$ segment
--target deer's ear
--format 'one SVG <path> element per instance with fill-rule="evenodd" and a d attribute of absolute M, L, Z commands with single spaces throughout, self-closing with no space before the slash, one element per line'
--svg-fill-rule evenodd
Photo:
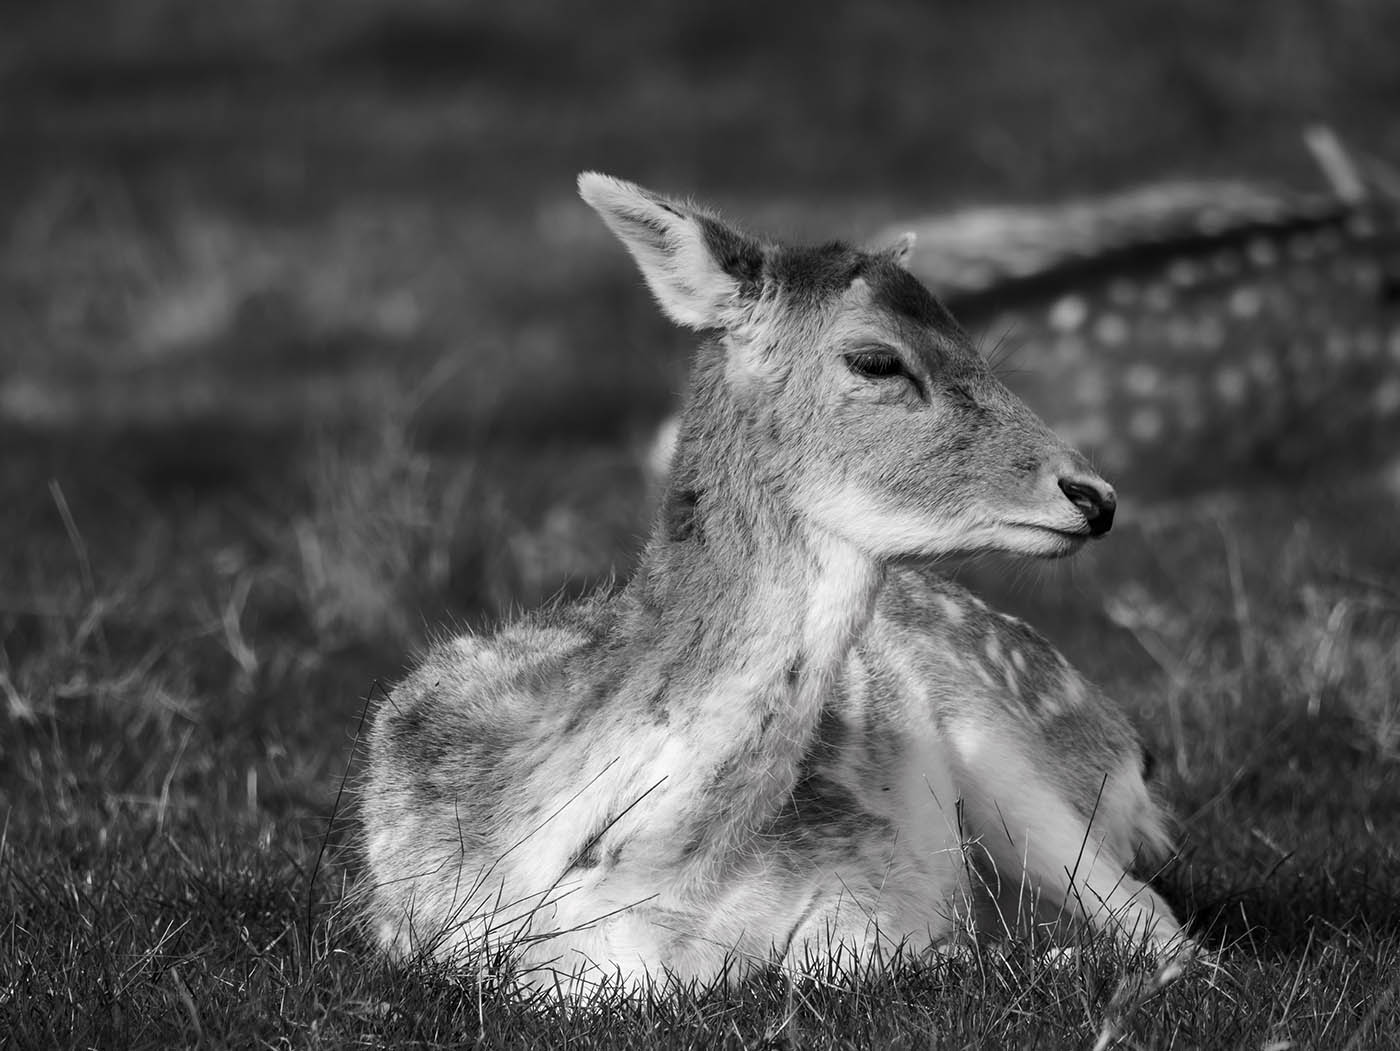
<path fill-rule="evenodd" d="M 632 255 L 663 311 L 678 324 L 695 329 L 726 329 L 743 320 L 762 283 L 763 249 L 758 242 L 691 207 L 661 197 L 631 183 L 594 172 L 584 172 L 578 178 L 579 194 L 601 217 Z"/>
<path fill-rule="evenodd" d="M 908 270 L 917 239 L 915 232 L 909 231 L 903 233 L 891 244 L 884 249 L 882 253 L 903 269 Z"/>

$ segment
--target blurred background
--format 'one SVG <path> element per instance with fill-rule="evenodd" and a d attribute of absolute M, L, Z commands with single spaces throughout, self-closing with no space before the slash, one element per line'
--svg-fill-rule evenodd
<path fill-rule="evenodd" d="M 620 249 L 574 195 L 575 173 L 591 167 L 714 204 L 753 229 L 789 238 L 869 240 L 885 229 L 928 228 L 919 256 L 930 274 L 967 209 L 1016 204 L 1042 212 L 1169 180 L 1227 180 L 1245 195 L 1330 192 L 1299 135 L 1319 123 L 1368 156 L 1400 160 L 1400 7 L 1388 0 L 1062 3 L 616 2 L 390 0 L 52 1 L 8 7 L 0 51 L 0 689 L 12 728 L 73 734 L 73 755 L 103 762 L 102 804 L 155 774 L 110 752 L 156 727 L 167 750 L 196 735 L 169 791 L 240 796 L 256 783 L 259 813 L 316 813 L 344 760 L 361 697 L 377 677 L 392 679 L 439 625 L 475 625 L 627 573 L 649 522 L 646 450 L 681 387 L 691 339 L 660 319 Z M 1208 243 L 1185 263 L 1216 266 L 1209 284 L 1175 300 L 1206 332 L 1189 367 L 1164 366 L 1149 332 L 1132 358 L 1104 351 L 1137 330 L 1151 267 L 1130 256 L 1048 288 L 945 285 L 1001 369 L 1111 471 L 1125 502 L 1113 540 L 1068 567 L 972 567 L 967 578 L 1035 621 L 1101 680 L 1145 701 L 1153 733 L 1191 767 L 1181 696 L 1243 697 L 1266 664 L 1314 711 L 1330 689 L 1368 698 L 1364 724 L 1393 743 L 1394 517 L 1393 420 L 1399 407 L 1395 240 L 1358 247 L 1351 225 L 1283 245 L 1288 273 L 1251 314 L 1248 275 Z M 20 769 L 12 799 L 59 775 L 42 765 Z M 1188 212 L 1209 206 L 1218 181 L 1190 196 Z M 970 253 L 999 252 L 996 223 Z M 1229 340 L 1207 338 L 1231 310 Z"/>

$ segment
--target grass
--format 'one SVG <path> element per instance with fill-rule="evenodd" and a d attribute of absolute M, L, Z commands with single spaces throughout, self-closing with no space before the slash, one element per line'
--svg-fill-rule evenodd
<path fill-rule="evenodd" d="M 1321 117 L 1372 151 L 1397 157 L 1392 5 L 1358 2 L 1324 19 L 1306 5 L 1068 4 L 1054 17 L 996 4 L 974 15 L 920 5 L 881 15 L 842 6 L 738 15 L 732 4 L 660 5 L 583 34 L 545 0 L 492 13 L 425 3 L 258 3 L 192 20 L 169 0 L 101 6 L 54 2 L 17 17 L 0 46 L 4 114 L 0 260 L 0 715 L 0 1045 L 23 1047 L 313 1046 L 1088 1047 L 1105 1026 L 1127 1046 L 1373 1047 L 1400 1026 L 1400 586 L 1395 473 L 1357 475 L 1333 458 L 1296 485 L 1262 484 L 1241 467 L 1218 493 L 1163 492 L 1145 462 L 1124 472 L 1122 520 L 1109 541 L 1068 566 L 964 566 L 957 572 L 999 605 L 1026 615 L 1132 711 L 1159 757 L 1161 789 L 1183 819 L 1182 853 L 1160 884 L 1219 962 L 1139 997 L 1134 962 L 1091 951 L 1058 966 L 1032 946 L 987 947 L 936 966 L 791 986 L 771 975 L 735 991 L 629 1005 L 605 999 L 580 1018 L 523 1006 L 498 979 L 385 964 L 356 927 L 354 828 L 355 737 L 366 699 L 435 631 L 477 625 L 627 572 L 648 522 L 641 452 L 679 383 L 684 341 L 654 316 L 621 256 L 571 201 L 572 172 L 593 165 L 720 200 L 761 227 L 854 236 L 942 203 L 1074 193 L 1182 172 L 1308 178 L 1295 141 L 1300 124 Z"/>

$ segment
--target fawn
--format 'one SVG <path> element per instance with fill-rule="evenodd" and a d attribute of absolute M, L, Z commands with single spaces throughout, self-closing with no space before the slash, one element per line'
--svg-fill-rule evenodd
<path fill-rule="evenodd" d="M 434 647 L 375 716 L 363 804 L 372 926 L 385 949 L 464 964 L 476 952 L 510 951 L 523 983 L 580 997 L 601 982 L 732 980 L 776 960 L 787 969 L 873 963 L 940 951 L 979 913 L 979 899 L 1002 907 L 1031 890 L 1041 903 L 1166 951 L 1181 935 L 1168 906 L 1126 872 L 1136 847 L 1163 847 L 1163 817 L 1145 788 L 1133 732 L 1041 639 L 952 586 L 901 567 L 901 561 L 989 549 L 1049 558 L 1067 555 L 1112 526 L 1115 491 L 998 382 L 944 307 L 905 269 L 908 241 L 882 252 L 770 245 L 733 229 L 709 213 L 599 174 L 583 174 L 579 191 L 630 251 L 665 314 L 681 325 L 716 334 L 697 355 L 660 512 L 636 573 L 623 589 L 539 612 L 488 636 L 465 635 Z M 1059 734 L 1075 746 L 1045 749 Z"/>

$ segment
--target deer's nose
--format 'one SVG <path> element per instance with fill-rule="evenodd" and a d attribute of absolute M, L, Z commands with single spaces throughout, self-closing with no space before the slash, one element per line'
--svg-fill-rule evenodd
<path fill-rule="evenodd" d="M 1099 536 L 1108 532 L 1112 525 L 1116 508 L 1116 495 L 1112 487 L 1098 477 L 1082 476 L 1061 477 L 1059 481 L 1059 488 L 1084 516 L 1088 524 L 1091 536 Z"/>

